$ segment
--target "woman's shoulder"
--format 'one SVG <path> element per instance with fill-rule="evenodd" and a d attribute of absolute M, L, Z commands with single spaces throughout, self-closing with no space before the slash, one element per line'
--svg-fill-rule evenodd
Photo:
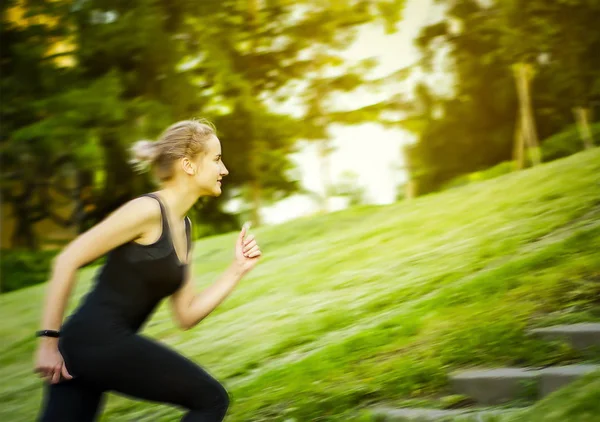
<path fill-rule="evenodd" d="M 147 195 L 142 195 L 132 199 L 123 204 L 121 207 L 124 211 L 138 215 L 141 219 L 155 217 L 161 215 L 161 209 L 159 201 L 155 198 L 146 194 Z"/>
<path fill-rule="evenodd" d="M 109 217 L 112 217 L 113 221 L 120 221 L 116 224 L 134 224 L 138 226 L 147 223 L 152 223 L 161 219 L 161 208 L 159 202 L 155 199 L 149 196 L 142 195 L 129 200 L 113 211 Z"/>

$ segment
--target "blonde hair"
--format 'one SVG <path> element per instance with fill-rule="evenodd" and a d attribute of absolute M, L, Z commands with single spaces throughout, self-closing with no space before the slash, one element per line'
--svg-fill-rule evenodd
<path fill-rule="evenodd" d="M 213 124 L 205 120 L 193 120 L 181 121 L 169 126 L 161 135 L 157 141 L 142 140 L 134 143 L 131 148 L 132 158 L 129 162 L 134 165 L 139 173 L 152 168 L 155 172 L 156 177 L 162 182 L 170 179 L 174 176 L 173 162 L 184 157 L 193 158 L 199 154 L 206 152 L 206 141 L 217 132 Z"/>

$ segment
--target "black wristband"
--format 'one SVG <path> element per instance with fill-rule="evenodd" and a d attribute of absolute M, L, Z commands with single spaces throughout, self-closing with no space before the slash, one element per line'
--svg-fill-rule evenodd
<path fill-rule="evenodd" d="M 36 337 L 40 337 L 44 336 L 49 337 L 53 337 L 57 338 L 60 336 L 60 332 L 55 330 L 41 330 L 36 332 Z"/>

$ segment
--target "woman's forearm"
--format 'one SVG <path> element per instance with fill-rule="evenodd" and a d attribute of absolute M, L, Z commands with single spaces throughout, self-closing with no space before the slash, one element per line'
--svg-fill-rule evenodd
<path fill-rule="evenodd" d="M 62 324 L 63 317 L 74 282 L 76 273 L 75 267 L 59 257 L 53 265 L 52 276 L 47 286 L 42 317 L 41 322 L 40 329 L 55 330 L 59 330 Z"/>
<path fill-rule="evenodd" d="M 190 304 L 187 313 L 188 329 L 193 327 L 214 310 L 233 290 L 244 275 L 243 269 L 238 265 L 234 263 L 227 269 L 215 283 L 200 293 L 196 295 Z"/>

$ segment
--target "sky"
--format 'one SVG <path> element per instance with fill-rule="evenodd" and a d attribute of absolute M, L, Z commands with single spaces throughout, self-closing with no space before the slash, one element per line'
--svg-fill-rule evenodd
<path fill-rule="evenodd" d="M 406 176 L 402 169 L 401 146 L 405 143 L 414 141 L 414 135 L 398 129 L 387 129 L 373 123 L 349 127 L 332 127 L 334 152 L 330 156 L 331 179 L 336 182 L 344 171 L 353 171 L 358 177 L 358 183 L 366 190 L 367 202 L 373 204 L 388 204 L 394 202 L 399 185 L 405 180 Z M 443 15 L 443 9 L 433 0 L 407 0 L 402 20 L 398 24 L 396 33 L 388 35 L 384 34 L 384 28 L 378 27 L 365 28 L 346 52 L 346 57 L 351 60 L 358 60 L 370 57 L 377 58 L 379 65 L 374 74 L 387 74 L 416 62 L 419 58 L 418 51 L 414 44 L 414 40 L 422 27 L 439 21 Z M 261 214 L 266 224 L 277 224 L 299 217 L 312 214 L 318 210 L 317 204 L 306 197 L 295 195 L 262 210 Z M 301 177 L 301 182 L 304 187 L 313 191 L 322 192 L 319 161 L 315 144 L 303 143 L 300 148 L 300 152 L 291 156 Z M 347 204 L 343 198 L 334 198 L 329 205 L 331 210 L 343 209 Z M 358 101 L 369 101 L 363 94 Z M 411 90 L 408 81 L 406 89 Z"/>

